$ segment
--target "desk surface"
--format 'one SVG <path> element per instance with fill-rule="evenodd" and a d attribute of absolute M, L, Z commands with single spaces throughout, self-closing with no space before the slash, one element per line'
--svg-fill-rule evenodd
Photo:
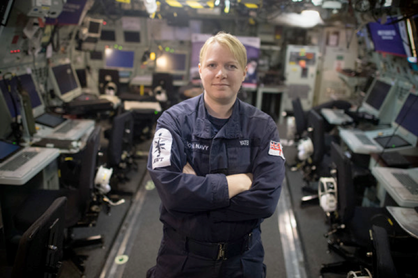
<path fill-rule="evenodd" d="M 27 152 L 36 152 L 37 154 L 32 158 L 13 171 L 5 170 L 0 170 L 0 184 L 11 185 L 23 185 L 27 182 L 33 177 L 40 172 L 50 163 L 58 157 L 60 153 L 58 149 L 52 148 L 44 148 L 26 147 L 21 151 L 20 151 L 2 163 L 0 165 L 2 167 L 15 158 Z"/>
<path fill-rule="evenodd" d="M 404 230 L 412 236 L 416 238 L 418 238 L 418 215 L 417 211 L 413 208 L 395 207 L 391 206 L 387 206 L 387 209 L 394 218 Z"/>
<path fill-rule="evenodd" d="M 344 110 L 340 109 L 336 109 L 325 108 L 321 109 L 321 113 L 328 122 L 328 123 L 336 125 L 341 125 L 345 123 L 349 123 L 354 121 L 353 120 L 351 117 L 344 113 Z"/>
<path fill-rule="evenodd" d="M 373 175 L 386 192 L 394 199 L 399 206 L 406 207 L 413 207 L 418 206 L 418 195 L 412 193 L 407 189 L 406 184 L 403 184 L 395 178 L 394 174 L 399 174 L 408 173 L 413 179 L 417 180 L 418 172 L 418 168 L 405 169 L 384 167 L 372 167 L 371 170 Z"/>

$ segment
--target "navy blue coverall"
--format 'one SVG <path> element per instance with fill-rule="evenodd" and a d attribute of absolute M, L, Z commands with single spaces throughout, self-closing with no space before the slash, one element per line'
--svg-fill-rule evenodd
<path fill-rule="evenodd" d="M 263 219 L 270 217 L 275 211 L 279 199 L 284 173 L 284 158 L 279 141 L 277 126 L 270 116 L 250 105 L 237 99 L 233 107 L 232 115 L 224 126 L 216 133 L 213 128 L 205 108 L 203 94 L 184 101 L 168 109 L 160 116 L 151 148 L 147 167 L 158 191 L 162 203 L 160 209 L 160 219 L 164 225 L 164 233 L 157 259 L 157 265 L 148 271 L 148 277 L 164 278 L 175 277 L 194 277 L 198 278 L 213 277 L 265 277 L 265 268 L 263 262 L 264 252 L 260 237 L 260 225 Z M 226 175 L 253 173 L 253 182 L 251 188 L 229 199 Z M 214 256 L 210 247 L 222 242 L 233 246 L 232 242 L 243 242 L 245 246 L 239 255 L 226 253 L 224 257 Z M 197 175 L 183 174 L 183 169 L 187 161 L 193 168 Z"/>

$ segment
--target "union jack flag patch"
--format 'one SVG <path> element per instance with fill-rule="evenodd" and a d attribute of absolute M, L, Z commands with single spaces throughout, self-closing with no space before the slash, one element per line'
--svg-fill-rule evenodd
<path fill-rule="evenodd" d="M 283 152 L 282 146 L 280 142 L 276 142 L 271 140 L 270 142 L 270 146 L 268 154 L 271 155 L 275 156 L 279 156 L 285 159 Z"/>

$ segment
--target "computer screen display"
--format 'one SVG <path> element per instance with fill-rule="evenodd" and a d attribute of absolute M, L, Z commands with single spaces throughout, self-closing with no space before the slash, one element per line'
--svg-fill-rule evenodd
<path fill-rule="evenodd" d="M 413 94 L 409 94 L 408 98 L 406 99 L 404 104 L 395 120 L 396 123 L 404 128 L 413 134 L 418 137 L 418 126 L 417 122 L 418 116 L 418 96 Z"/>
<path fill-rule="evenodd" d="M 47 114 L 45 113 L 36 118 L 36 122 L 42 125 L 48 126 L 49 127 L 54 128 L 64 122 L 66 119 L 62 117 L 54 116 L 56 115 Z"/>
<path fill-rule="evenodd" d="M 4 80 L 0 82 L 0 87 L 3 93 L 3 96 L 7 104 L 10 114 L 13 118 L 20 114 L 20 103 L 17 95 L 18 91 L 18 81 L 20 80 L 23 89 L 28 92 L 30 98 L 33 111 L 35 117 L 44 111 L 44 107 L 42 101 L 39 95 L 34 82 L 31 74 L 25 74 L 14 78 L 10 80 Z M 8 90 L 10 84 L 11 95 Z"/>
<path fill-rule="evenodd" d="M 71 101 L 82 93 L 79 83 L 78 79 L 74 70 L 69 62 L 68 64 L 63 64 L 50 67 L 50 79 L 54 88 L 54 93 L 65 102 Z"/>
<path fill-rule="evenodd" d="M 100 40 L 107 41 L 116 41 L 115 32 L 114 30 L 102 30 L 101 33 Z"/>
<path fill-rule="evenodd" d="M 139 44 L 140 40 L 140 34 L 139 32 L 129 31 L 124 31 L 124 38 L 125 42 L 138 42 Z"/>
<path fill-rule="evenodd" d="M 2 162 L 15 153 L 22 148 L 18 145 L 6 142 L 0 140 L 0 163 Z"/>
<path fill-rule="evenodd" d="M 156 59 L 156 64 L 155 71 L 158 72 L 165 72 L 174 74 L 179 73 L 186 72 L 187 68 L 186 63 L 187 58 L 187 54 L 183 53 L 176 53 L 164 52 L 163 54 Z"/>
<path fill-rule="evenodd" d="M 91 51 L 90 54 L 90 59 L 93 60 L 102 60 L 103 58 L 103 53 L 100 51 Z"/>
<path fill-rule="evenodd" d="M 44 113 L 45 108 L 42 101 L 41 97 L 37 89 L 36 88 L 32 75 L 28 74 L 23 74 L 25 75 L 21 75 L 17 78 L 19 78 L 22 86 L 28 93 L 30 97 L 33 113 L 34 117 L 36 117 L 41 114 Z"/>
<path fill-rule="evenodd" d="M 91 21 L 89 22 L 88 33 L 93 34 L 99 34 L 100 32 L 101 23 L 99 22 Z"/>
<path fill-rule="evenodd" d="M 20 115 L 20 103 L 17 94 L 17 81 L 16 77 L 11 79 L 4 79 L 0 81 L 0 88 L 3 94 L 4 101 L 6 102 L 9 111 L 12 118 L 14 118 L 19 115 Z M 10 93 L 9 91 L 10 88 Z"/>
<path fill-rule="evenodd" d="M 383 82 L 379 80 L 376 80 L 367 97 L 365 101 L 368 104 L 372 107 L 377 110 L 381 110 L 380 109 L 388 94 L 392 86 L 390 84 Z"/>
<path fill-rule="evenodd" d="M 113 49 L 109 48 L 105 50 L 105 63 L 106 67 L 115 68 L 133 68 L 134 66 L 135 51 L 125 51 Z"/>

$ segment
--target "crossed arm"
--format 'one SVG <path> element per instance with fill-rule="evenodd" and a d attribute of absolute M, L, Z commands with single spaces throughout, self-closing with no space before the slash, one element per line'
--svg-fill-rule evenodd
<path fill-rule="evenodd" d="M 253 181 L 253 174 L 251 173 L 244 173 L 242 174 L 238 174 L 230 175 L 226 176 L 228 187 L 229 199 L 230 199 L 240 193 L 246 191 L 250 189 Z M 184 167 L 183 169 L 183 173 L 195 175 L 196 177 L 196 174 L 192 167 L 188 162 Z"/>

